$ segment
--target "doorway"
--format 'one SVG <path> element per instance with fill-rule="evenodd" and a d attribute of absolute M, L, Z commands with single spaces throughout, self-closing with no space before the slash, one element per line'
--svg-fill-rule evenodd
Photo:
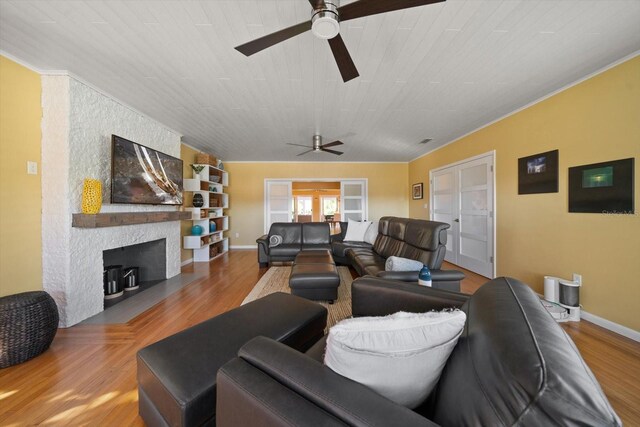
<path fill-rule="evenodd" d="M 445 260 L 451 263 L 490 278 L 495 278 L 495 185 L 494 162 L 495 153 L 491 152 L 439 168 L 430 171 L 430 218 L 435 221 L 445 222 L 452 225 L 447 231 L 447 248 Z"/>
<path fill-rule="evenodd" d="M 367 179 L 297 179 L 265 179 L 265 234 L 273 222 L 328 222 L 331 227 L 332 233 L 339 232 L 339 222 L 351 219 L 360 221 L 367 219 Z"/>

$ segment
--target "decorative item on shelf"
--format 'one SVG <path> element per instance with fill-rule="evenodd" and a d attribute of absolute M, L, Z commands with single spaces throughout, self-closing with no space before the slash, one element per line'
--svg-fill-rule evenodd
<path fill-rule="evenodd" d="M 218 191 L 216 187 L 213 187 L 211 191 L 212 192 L 217 193 Z"/>
<path fill-rule="evenodd" d="M 208 214 L 207 210 L 206 209 L 202 209 L 200 212 L 200 218 L 206 218 Z"/>
<path fill-rule="evenodd" d="M 224 166 L 222 161 L 220 160 L 218 160 L 217 167 L 218 169 L 223 170 L 224 170 Z"/>
<path fill-rule="evenodd" d="M 193 196 L 193 200 L 192 202 L 193 206 L 199 208 L 203 206 L 204 204 L 204 199 L 201 193 L 195 193 Z"/>
<path fill-rule="evenodd" d="M 204 168 L 204 165 L 200 165 L 192 164 L 191 167 L 196 174 L 200 174 Z"/>
<path fill-rule="evenodd" d="M 101 182 L 98 180 L 86 178 L 84 181 L 82 196 L 82 213 L 87 214 L 96 214 L 100 212 L 102 201 L 102 189 Z"/>
<path fill-rule="evenodd" d="M 196 162 L 202 164 L 207 164 L 211 166 L 216 166 L 218 162 L 218 160 L 215 156 L 205 153 L 197 153 L 196 156 Z"/>
<path fill-rule="evenodd" d="M 213 221 L 211 221 L 209 225 L 210 231 L 212 233 L 216 231 L 217 227 L 215 222 Z"/>
<path fill-rule="evenodd" d="M 217 175 L 214 175 L 210 177 L 211 182 L 218 183 L 220 182 L 221 178 L 221 177 Z"/>
<path fill-rule="evenodd" d="M 203 229 L 200 225 L 193 225 L 191 229 L 192 236 L 193 235 L 198 236 L 202 234 L 204 230 Z"/>

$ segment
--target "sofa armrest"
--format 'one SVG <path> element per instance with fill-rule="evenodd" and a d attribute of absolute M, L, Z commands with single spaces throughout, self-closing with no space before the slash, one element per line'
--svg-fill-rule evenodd
<path fill-rule="evenodd" d="M 432 278 L 432 282 L 456 281 L 458 282 L 463 280 L 466 276 L 463 272 L 456 270 L 432 270 L 431 272 Z"/>
<path fill-rule="evenodd" d="M 419 271 L 380 271 L 375 276 L 390 280 L 396 280 L 408 282 L 418 282 Z M 455 281 L 462 281 L 465 277 L 464 273 L 456 270 L 431 270 L 432 278 L 432 282 Z"/>
<path fill-rule="evenodd" d="M 266 235 L 263 235 L 257 239 L 256 238 L 256 242 L 259 244 L 257 245 L 263 245 L 265 248 L 265 250 L 268 250 L 268 244 L 269 236 L 265 234 Z"/>
<path fill-rule="evenodd" d="M 433 423 L 409 409 L 393 402 L 378 394 L 369 388 L 342 376 L 309 357 L 275 341 L 264 337 L 258 337 L 245 344 L 239 351 L 240 358 L 313 404 L 327 413 L 327 420 L 336 419 L 353 426 L 385 426 L 392 425 L 435 426 Z M 224 366 L 221 370 L 223 376 L 228 374 Z"/>
<path fill-rule="evenodd" d="M 389 280 L 395 280 L 409 282 L 418 282 L 419 271 L 379 271 L 375 276 Z"/>
<path fill-rule="evenodd" d="M 392 314 L 399 311 L 416 312 L 426 312 L 432 310 L 439 310 L 453 307 L 458 308 L 467 301 L 469 295 L 435 288 L 420 286 L 416 284 L 373 277 L 363 277 L 355 280 L 352 284 L 352 312 L 354 316 L 380 316 Z"/>

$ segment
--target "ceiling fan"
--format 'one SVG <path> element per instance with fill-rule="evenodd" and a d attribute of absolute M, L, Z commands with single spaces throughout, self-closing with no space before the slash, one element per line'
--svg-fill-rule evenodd
<path fill-rule="evenodd" d="M 322 144 L 322 136 L 318 135 L 313 135 L 313 145 L 310 149 L 299 154 L 296 156 L 301 156 L 306 154 L 310 152 L 318 152 L 322 151 L 337 155 L 341 155 L 344 153 L 339 151 L 335 150 L 328 149 L 327 147 L 331 147 L 341 145 L 344 143 L 338 140 L 326 144 Z M 303 145 L 290 143 L 286 143 L 289 145 L 309 148 L 309 145 Z"/>
<path fill-rule="evenodd" d="M 311 19 L 298 24 L 251 41 L 234 48 L 248 57 L 253 54 L 310 30 L 319 38 L 327 39 L 344 82 L 360 76 L 340 34 L 340 22 L 392 11 L 404 9 L 441 2 L 446 0 L 361 0 L 339 7 L 339 0 L 308 0 L 313 9 Z"/>

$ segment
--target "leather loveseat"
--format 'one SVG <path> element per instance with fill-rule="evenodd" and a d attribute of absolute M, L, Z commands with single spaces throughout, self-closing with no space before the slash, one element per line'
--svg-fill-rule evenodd
<path fill-rule="evenodd" d="M 322 222 L 311 222 L 307 223 L 273 223 L 270 228 L 269 233 L 260 237 L 256 241 L 258 244 L 258 261 L 261 267 L 266 267 L 271 262 L 275 262 L 293 261 L 299 252 L 305 250 L 317 250 L 322 249 L 331 250 L 330 239 L 330 228 L 328 223 Z M 282 242 L 274 246 L 271 242 L 272 236 L 281 236 Z"/>
<path fill-rule="evenodd" d="M 366 244 L 351 245 L 351 242 L 333 240 L 332 249 L 336 259 L 336 253 L 342 254 L 361 276 L 370 275 L 396 280 L 418 282 L 418 271 L 385 271 L 385 262 L 388 257 L 394 256 L 416 260 L 427 266 L 431 270 L 433 287 L 455 291 L 460 291 L 460 281 L 465 277 L 462 272 L 455 270 L 440 270 L 446 252 L 447 230 L 451 225 L 445 223 L 418 219 L 391 217 L 382 217 L 379 221 L 378 235 L 373 246 Z"/>
<path fill-rule="evenodd" d="M 412 410 L 384 398 L 371 389 L 339 375 L 322 364 L 323 339 L 304 354 L 266 337 L 257 337 L 243 346 L 236 357 L 218 371 L 217 422 L 218 427 L 254 426 L 345 426 L 546 426 L 550 425 L 621 426 L 620 422 L 595 378 L 571 340 L 544 308 L 535 293 L 525 284 L 510 278 L 497 278 L 484 285 L 473 296 L 373 277 L 354 280 L 352 307 L 354 316 L 387 315 L 398 311 L 423 312 L 457 306 L 467 314 L 467 320 L 464 329 L 446 364 L 435 389 L 423 404 Z"/>

